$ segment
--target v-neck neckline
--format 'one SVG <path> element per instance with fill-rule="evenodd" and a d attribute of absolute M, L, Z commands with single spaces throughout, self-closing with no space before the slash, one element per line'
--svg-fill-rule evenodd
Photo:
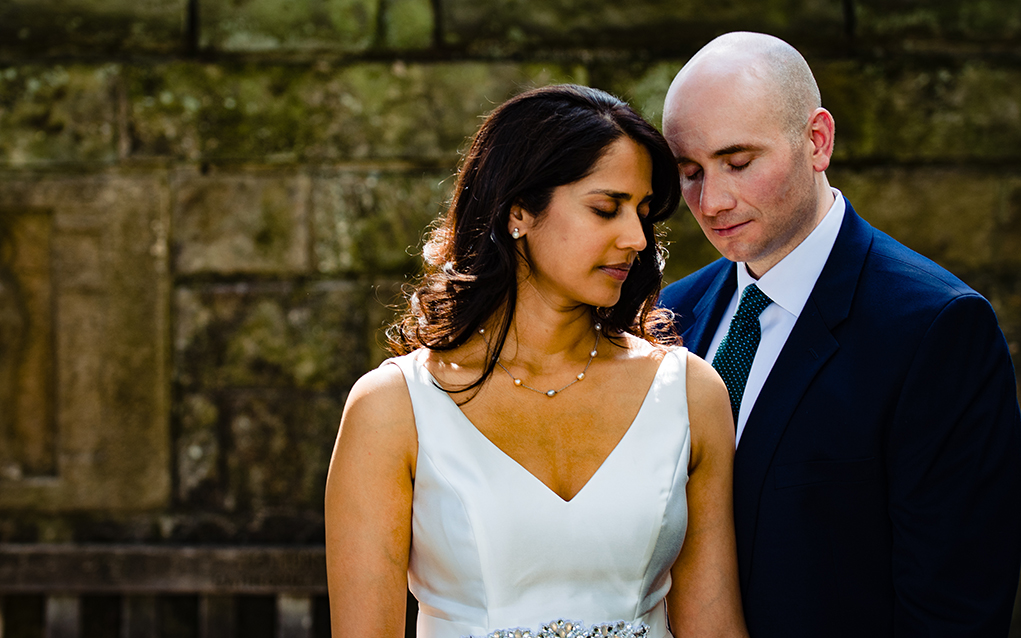
<path fill-rule="evenodd" d="M 509 461 L 542 487 L 548 493 L 564 505 L 569 505 L 575 502 L 602 471 L 630 437 L 632 432 L 646 408 L 653 389 L 659 381 L 667 357 L 675 353 L 675 350 L 668 350 L 659 363 L 654 376 L 647 389 L 639 408 L 628 427 L 621 437 L 596 469 L 588 478 L 577 492 L 569 499 L 565 499 L 558 493 L 490 439 L 468 418 L 453 399 L 444 391 L 435 378 L 425 365 L 418 359 L 417 355 L 412 355 L 412 360 L 426 375 L 437 392 L 441 393 L 447 401 L 449 406 L 458 414 L 460 419 L 479 437 L 498 454 Z"/>

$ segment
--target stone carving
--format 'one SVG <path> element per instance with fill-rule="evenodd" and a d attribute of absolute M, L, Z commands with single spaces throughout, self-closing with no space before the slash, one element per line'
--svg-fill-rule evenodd
<path fill-rule="evenodd" d="M 18 389 L 18 372 L 24 353 L 28 328 L 28 315 L 20 288 L 12 270 L 15 247 L 7 217 L 0 216 L 0 478 L 20 478 L 21 467 L 12 453 L 15 448 L 15 435 Z"/>

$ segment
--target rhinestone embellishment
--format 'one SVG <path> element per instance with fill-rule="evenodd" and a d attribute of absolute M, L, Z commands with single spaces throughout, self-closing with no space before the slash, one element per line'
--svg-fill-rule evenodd
<path fill-rule="evenodd" d="M 647 638 L 649 629 L 644 623 L 630 623 L 622 620 L 610 623 L 598 624 L 586 628 L 581 622 L 559 619 L 542 625 L 538 632 L 523 628 L 513 628 L 497 630 L 484 636 L 470 636 L 461 638 Z"/>

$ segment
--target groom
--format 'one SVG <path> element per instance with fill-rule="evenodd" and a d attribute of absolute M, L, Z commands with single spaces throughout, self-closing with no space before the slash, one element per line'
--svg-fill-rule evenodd
<path fill-rule="evenodd" d="M 742 595 L 748 627 L 753 637 L 1006 636 L 1021 562 L 1021 432 L 1014 374 L 1005 341 L 989 303 L 950 273 L 869 226 L 826 178 L 835 139 L 832 115 L 822 107 L 816 82 L 805 60 L 785 42 L 763 34 L 731 33 L 710 42 L 681 69 L 670 88 L 664 109 L 663 130 L 678 161 L 684 198 L 703 231 L 724 258 L 665 288 L 660 303 L 673 311 L 686 345 L 718 368 L 730 391 L 738 442 L 735 458 L 734 507 Z"/>

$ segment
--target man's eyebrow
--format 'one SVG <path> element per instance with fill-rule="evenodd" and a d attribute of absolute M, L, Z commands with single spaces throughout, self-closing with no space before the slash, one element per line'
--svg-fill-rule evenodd
<path fill-rule="evenodd" d="M 719 158 L 743 152 L 758 151 L 762 148 L 756 145 L 744 144 L 735 144 L 730 146 L 720 149 L 712 153 L 710 157 Z M 693 163 L 698 163 L 687 157 L 682 155 L 675 158 L 676 163 L 680 164 L 688 162 Z"/>
<path fill-rule="evenodd" d="M 731 155 L 742 152 L 760 150 L 760 147 L 752 145 L 742 144 L 735 144 L 716 151 L 711 155 L 715 158 Z"/>

